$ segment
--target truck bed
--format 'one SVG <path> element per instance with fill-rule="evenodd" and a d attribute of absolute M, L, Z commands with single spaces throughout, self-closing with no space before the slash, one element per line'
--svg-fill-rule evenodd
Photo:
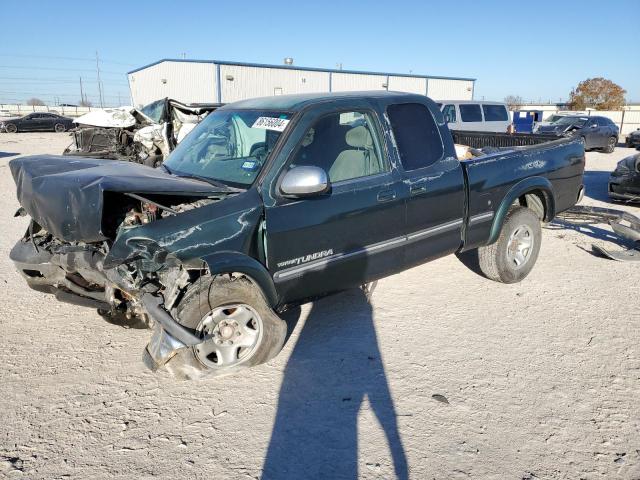
<path fill-rule="evenodd" d="M 571 207 L 576 203 L 582 184 L 584 165 L 584 147 L 579 139 L 562 137 L 549 142 L 547 136 L 535 136 L 547 138 L 545 143 L 523 146 L 502 147 L 499 151 L 490 153 L 468 160 L 461 161 L 465 174 L 468 196 L 468 227 L 465 237 L 465 249 L 480 245 L 484 242 L 494 240 L 496 232 L 491 231 L 492 223 L 473 221 L 491 212 L 496 216 L 504 215 L 506 212 L 497 211 L 500 205 L 507 206 L 520 200 L 513 192 L 522 191 L 523 186 L 535 187 L 539 194 L 551 200 L 552 209 L 545 213 L 544 220 L 549 221 L 558 213 Z M 484 133 L 487 140 L 501 137 Z"/>

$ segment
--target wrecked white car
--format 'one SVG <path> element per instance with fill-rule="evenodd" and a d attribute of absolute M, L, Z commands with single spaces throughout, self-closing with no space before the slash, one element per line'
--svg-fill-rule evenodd
<path fill-rule="evenodd" d="M 158 166 L 191 130 L 211 112 L 219 108 L 222 104 L 185 104 L 172 99 L 165 98 L 151 103 L 138 110 L 132 107 L 97 110 L 77 118 L 74 122 L 78 125 L 71 133 L 74 142 L 63 151 L 63 155 L 131 161 L 154 167 Z"/>

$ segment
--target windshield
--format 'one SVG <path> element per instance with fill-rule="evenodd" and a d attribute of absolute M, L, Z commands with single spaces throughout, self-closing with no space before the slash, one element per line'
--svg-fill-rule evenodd
<path fill-rule="evenodd" d="M 587 120 L 587 118 L 572 117 L 564 116 L 554 122 L 555 125 L 576 125 L 581 126 L 585 124 Z"/>
<path fill-rule="evenodd" d="M 199 177 L 233 186 L 246 187 L 253 183 L 268 156 L 273 149 L 279 137 L 286 128 L 291 114 L 281 112 L 258 110 L 223 110 L 213 111 L 181 142 L 164 163 L 170 172 L 177 175 Z"/>
<path fill-rule="evenodd" d="M 156 123 L 162 123 L 164 118 L 165 100 L 163 99 L 151 103 L 141 108 L 140 111 L 146 116 Z"/>

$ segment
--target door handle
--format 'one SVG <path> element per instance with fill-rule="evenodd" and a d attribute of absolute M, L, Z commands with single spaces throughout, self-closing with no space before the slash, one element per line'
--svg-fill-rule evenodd
<path fill-rule="evenodd" d="M 396 194 L 395 190 L 386 190 L 378 193 L 377 198 L 378 202 L 386 202 L 394 200 L 396 198 Z"/>
<path fill-rule="evenodd" d="M 410 193 L 412 196 L 415 195 L 419 195 L 427 192 L 427 185 L 424 183 L 420 183 L 412 185 L 411 185 L 410 189 Z"/>

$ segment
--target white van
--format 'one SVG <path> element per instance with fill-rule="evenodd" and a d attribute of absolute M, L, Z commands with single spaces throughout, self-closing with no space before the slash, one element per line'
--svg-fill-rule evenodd
<path fill-rule="evenodd" d="M 506 104 L 500 102 L 480 101 L 440 100 L 437 103 L 444 116 L 445 120 L 448 124 L 449 129 L 455 130 L 472 131 L 499 132 L 506 133 L 511 122 L 510 115 Z"/>

